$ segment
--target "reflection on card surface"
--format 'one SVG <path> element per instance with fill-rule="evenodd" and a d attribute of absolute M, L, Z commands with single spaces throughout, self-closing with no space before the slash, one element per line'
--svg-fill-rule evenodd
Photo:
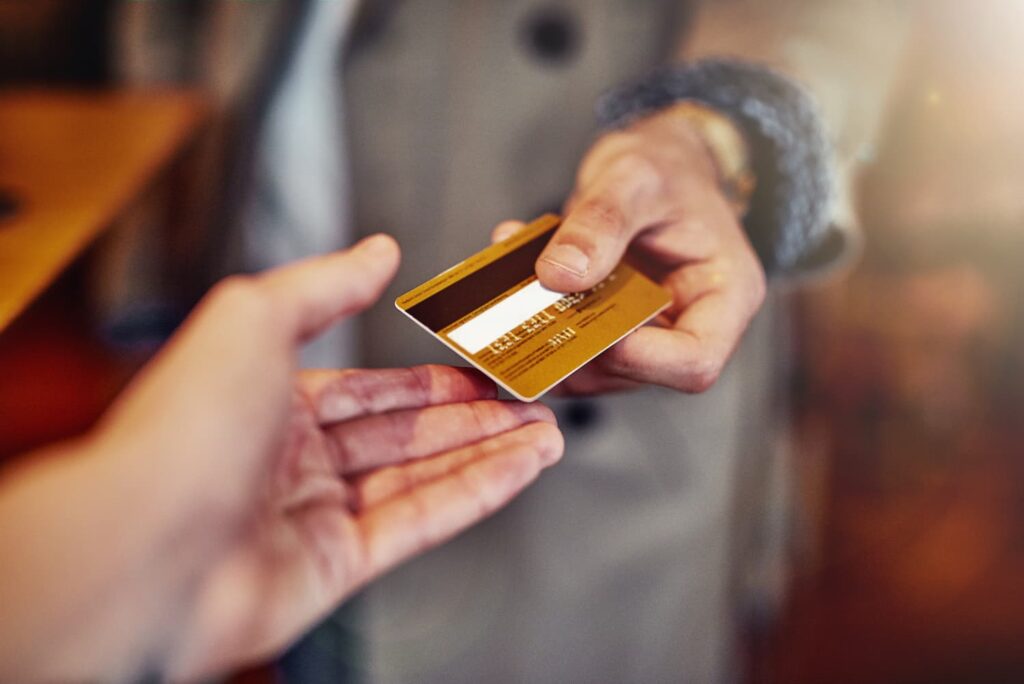
<path fill-rule="evenodd" d="M 624 262 L 603 281 L 586 292 L 566 294 L 545 289 L 534 275 L 534 264 L 561 220 L 557 216 L 545 215 L 508 240 L 485 249 L 395 300 L 398 308 L 521 400 L 532 401 L 668 306 L 671 296 L 662 288 Z"/>

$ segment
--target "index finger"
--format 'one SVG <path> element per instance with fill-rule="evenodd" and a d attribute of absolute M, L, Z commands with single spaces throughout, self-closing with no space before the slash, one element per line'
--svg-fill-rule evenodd
<path fill-rule="evenodd" d="M 699 393 L 707 390 L 715 383 L 764 297 L 753 295 L 737 283 L 715 284 L 722 277 L 713 262 L 704 265 L 690 267 L 688 277 L 694 279 L 693 270 L 705 271 L 695 279 L 709 281 L 700 290 L 702 294 L 690 302 L 671 327 L 643 327 L 624 339 L 600 358 L 601 367 L 611 374 L 637 381 L 667 386 L 685 392 Z"/>
<path fill-rule="evenodd" d="M 536 425 L 521 431 L 531 430 L 529 439 L 512 442 L 499 436 L 468 448 L 476 458 L 443 457 L 450 471 L 425 483 L 415 485 L 403 494 L 371 507 L 358 517 L 368 577 L 372 577 L 404 560 L 439 544 L 502 507 L 537 477 L 541 470 L 557 461 L 563 450 L 562 434 L 552 425 Z"/>
<path fill-rule="evenodd" d="M 376 369 L 312 370 L 299 373 L 299 388 L 313 409 L 319 423 L 324 424 L 343 421 L 365 415 L 443 404 L 497 398 L 496 384 L 474 369 L 434 365 L 422 365 L 408 368 Z"/>
<path fill-rule="evenodd" d="M 331 461 L 336 473 L 346 476 L 367 472 L 380 467 L 422 458 L 479 441 L 533 422 L 555 423 L 553 412 L 542 404 L 485 400 L 413 409 L 364 417 L 329 427 L 326 431 L 331 447 Z"/>

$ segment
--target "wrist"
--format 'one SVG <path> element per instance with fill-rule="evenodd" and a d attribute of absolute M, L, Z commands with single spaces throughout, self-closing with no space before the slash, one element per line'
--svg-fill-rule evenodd
<path fill-rule="evenodd" d="M 223 555 L 237 526 L 237 515 L 231 515 L 189 477 L 181 463 L 165 445 L 154 443 L 138 432 L 108 425 L 98 429 L 92 440 L 96 463 L 93 486 L 115 505 L 119 520 L 116 558 L 130 569 L 132 578 L 118 582 L 118 593 L 109 600 L 110 606 L 129 616 L 137 642 L 133 650 L 145 655 L 145 661 L 133 665 L 147 669 L 142 673 L 162 679 L 179 670 L 182 644 L 190 639 L 188 631 L 209 572 Z"/>
<path fill-rule="evenodd" d="M 81 438 L 32 454 L 6 474 L 0 497 L 0 540 L 12 556 L 0 574 L 0 601 L 17 633 L 0 631 L 0 673 L 16 673 L 32 680 L 130 679 L 153 654 L 173 604 L 173 582 L 163 580 L 176 574 L 175 541 L 153 524 L 146 496 L 125 473 L 122 463 L 113 456 L 107 434 L 98 428 Z M 103 553 L 96 553 L 97 540 L 103 540 Z"/>
<path fill-rule="evenodd" d="M 815 102 L 799 85 L 782 74 L 761 65 L 742 61 L 706 59 L 698 62 L 666 68 L 637 83 L 612 90 L 598 104 L 598 119 L 605 128 L 621 128 L 636 120 L 685 102 L 695 102 L 727 116 L 742 132 L 749 151 L 749 164 L 756 181 L 742 225 L 768 273 L 792 273 L 820 265 L 824 247 L 831 244 L 835 235 L 833 220 L 835 188 L 831 145 Z"/>
<path fill-rule="evenodd" d="M 709 106 L 692 101 L 682 101 L 664 110 L 665 114 L 688 128 L 706 151 L 713 167 L 716 182 L 738 218 L 742 219 L 747 212 L 756 181 L 751 165 L 750 150 L 742 131 L 729 117 Z"/>

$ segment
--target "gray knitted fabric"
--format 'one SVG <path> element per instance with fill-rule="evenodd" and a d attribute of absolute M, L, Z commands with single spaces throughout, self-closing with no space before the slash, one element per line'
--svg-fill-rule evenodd
<path fill-rule="evenodd" d="M 803 89 L 783 75 L 762 66 L 733 60 L 705 60 L 660 70 L 642 82 L 623 86 L 605 95 L 597 105 L 598 120 L 606 128 L 624 127 L 633 121 L 684 99 L 702 103 L 730 117 L 745 135 L 751 151 L 751 163 L 757 182 L 744 226 L 768 273 L 791 273 L 821 264 L 835 235 L 831 223 L 835 183 L 832 150 L 815 102 Z"/>

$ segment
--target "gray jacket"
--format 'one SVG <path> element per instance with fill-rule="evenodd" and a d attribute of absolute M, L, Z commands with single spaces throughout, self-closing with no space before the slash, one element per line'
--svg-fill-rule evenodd
<path fill-rule="evenodd" d="M 721 682 L 734 677 L 733 642 L 736 620 L 748 608 L 778 599 L 779 583 L 760 581 L 781 553 L 785 428 L 785 321 L 776 293 L 759 316 L 717 386 L 704 395 L 691 397 L 657 389 L 584 401 L 555 402 L 568 441 L 565 460 L 504 511 L 453 542 L 385 577 L 306 640 L 291 663 L 298 680 L 334 681 L 339 674 L 364 676 L 373 681 Z M 692 4 L 660 0 L 465 0 L 377 0 L 361 5 L 342 63 L 353 221 L 357 232 L 390 231 L 403 244 L 404 264 L 386 300 L 361 320 L 360 363 L 386 366 L 457 359 L 399 317 L 387 301 L 486 244 L 496 222 L 557 210 L 573 183 L 575 167 L 595 134 L 591 107 L 599 93 L 685 51 L 747 53 L 787 66 L 823 95 L 838 146 L 848 162 L 863 153 L 877 122 L 887 79 L 873 78 L 876 64 L 892 57 L 900 29 L 888 4 L 869 2 L 712 2 L 698 23 Z M 281 3 L 214 3 L 201 27 L 220 56 L 207 72 L 194 68 L 192 79 L 206 82 L 223 114 L 241 117 L 259 100 L 259 87 L 280 21 Z M 155 41 L 139 39 L 176 3 L 130 3 L 126 10 L 126 75 L 147 82 L 147 55 Z M 749 33 L 757 20 L 773 40 L 751 41 Z M 843 220 L 851 221 L 848 207 L 836 207 Z"/>

